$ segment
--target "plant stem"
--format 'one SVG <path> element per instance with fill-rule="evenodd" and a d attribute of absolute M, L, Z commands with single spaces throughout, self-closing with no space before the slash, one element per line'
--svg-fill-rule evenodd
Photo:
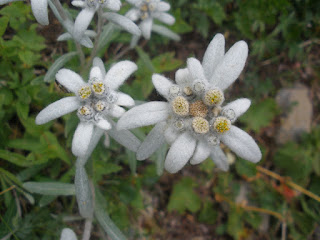
<path fill-rule="evenodd" d="M 80 44 L 78 42 L 74 41 L 74 42 L 76 46 L 77 51 L 79 56 L 81 66 L 81 70 L 80 70 L 81 72 L 84 68 L 85 64 L 85 56 Z"/>
<path fill-rule="evenodd" d="M 257 166 L 256 169 L 261 172 L 275 179 L 279 180 L 279 181 L 284 183 L 294 189 L 310 197 L 319 202 L 320 202 L 320 197 L 317 195 L 309 191 L 284 177 L 281 176 L 271 171 L 260 166 Z"/>
<path fill-rule="evenodd" d="M 96 56 L 99 43 L 99 39 L 102 31 L 103 22 L 103 18 L 102 16 L 103 12 L 101 8 L 99 8 L 97 12 L 98 17 L 97 28 L 97 34 L 95 38 L 94 45 L 90 55 L 90 57 L 85 68 L 85 69 L 89 69 L 95 56 Z"/>
<path fill-rule="evenodd" d="M 12 186 L 5 190 L 1 192 L 0 191 L 0 195 L 1 195 L 15 188 L 17 186 L 13 185 Z"/>
<path fill-rule="evenodd" d="M 87 218 L 85 221 L 84 231 L 83 233 L 82 240 L 89 240 L 91 235 L 92 223 L 92 218 Z"/>
<path fill-rule="evenodd" d="M 66 15 L 62 6 L 59 0 L 52 0 L 53 5 L 54 4 L 58 11 L 62 19 L 65 21 L 68 19 L 67 15 Z"/>

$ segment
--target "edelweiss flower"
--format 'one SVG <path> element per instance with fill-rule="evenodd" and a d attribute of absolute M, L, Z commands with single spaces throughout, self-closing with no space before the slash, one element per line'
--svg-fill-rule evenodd
<path fill-rule="evenodd" d="M 73 154 L 79 157 L 85 156 L 92 137 L 93 137 L 95 128 L 106 130 L 110 130 L 114 124 L 111 118 L 119 118 L 126 110 L 120 106 L 130 107 L 134 105 L 134 101 L 129 95 L 116 91 L 123 83 L 137 68 L 135 63 L 128 61 L 122 61 L 112 66 L 110 70 L 106 73 L 102 61 L 96 57 L 93 67 L 90 72 L 90 77 L 88 83 L 84 82 L 82 78 L 76 73 L 67 69 L 62 69 L 55 75 L 58 82 L 71 92 L 75 93 L 76 96 L 66 97 L 51 104 L 41 111 L 36 118 L 36 124 L 42 124 L 76 110 L 80 121 L 73 137 L 72 146 L 72 150 Z M 115 131 L 110 131 L 112 136 L 118 141 Z M 127 132 L 119 132 L 120 138 Z M 134 150 L 136 147 L 128 148 Z M 96 134 L 101 134 L 101 131 Z"/>
<path fill-rule="evenodd" d="M 247 44 L 243 41 L 239 41 L 224 55 L 224 36 L 218 33 L 210 43 L 204 57 L 202 64 L 194 58 L 189 58 L 187 62 L 187 68 L 176 71 L 176 84 L 162 76 L 154 74 L 152 80 L 155 87 L 160 94 L 168 100 L 168 102 L 151 102 L 135 107 L 122 116 L 117 125 L 118 129 L 126 129 L 149 125 L 156 124 L 137 151 L 137 159 L 142 160 L 147 158 L 166 141 L 171 145 L 165 161 L 165 169 L 173 174 L 178 171 L 190 160 L 190 164 L 198 164 L 210 156 L 221 170 L 228 170 L 228 164 L 226 156 L 219 146 L 221 141 L 240 157 L 253 162 L 258 162 L 261 158 L 261 153 L 256 143 L 247 133 L 231 124 L 250 107 L 250 99 L 239 99 L 221 107 L 224 101 L 223 91 L 236 80 L 244 67 L 248 52 Z"/>
<path fill-rule="evenodd" d="M 48 4 L 48 0 L 31 0 L 31 5 L 32 11 L 36 19 L 40 24 L 44 25 L 48 25 L 49 23 L 48 16 L 48 12 L 47 8 Z M 0 0 L 0 5 L 5 4 L 10 2 L 19 1 L 23 1 L 21 0 Z"/>
<path fill-rule="evenodd" d="M 118 11 L 121 6 L 120 0 L 73 0 L 72 3 L 75 6 L 83 8 L 81 12 L 78 15 L 75 21 L 73 32 L 71 35 L 79 42 L 83 39 L 87 29 L 95 13 L 99 8 L 106 8 L 113 11 Z M 141 32 L 139 28 L 128 18 L 116 13 L 108 12 L 107 13 L 103 13 L 103 17 L 114 23 L 127 31 L 132 34 L 140 36 Z"/>
<path fill-rule="evenodd" d="M 152 30 L 158 32 L 158 33 L 174 39 L 175 40 L 180 40 L 179 36 L 174 33 L 168 29 L 164 27 L 153 23 L 154 19 L 156 19 L 166 24 L 171 25 L 175 23 L 175 18 L 166 12 L 166 11 L 170 10 L 170 4 L 167 3 L 160 0 L 125 0 L 129 3 L 134 6 L 132 9 L 127 12 L 126 16 L 135 22 L 139 22 L 139 26 L 142 32 L 143 37 L 146 39 L 150 39 L 151 33 Z M 137 42 L 139 38 L 133 36 L 132 45 Z"/>

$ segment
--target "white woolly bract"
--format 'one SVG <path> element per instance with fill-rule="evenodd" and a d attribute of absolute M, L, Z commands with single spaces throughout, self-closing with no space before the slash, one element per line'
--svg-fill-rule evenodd
<path fill-rule="evenodd" d="M 220 169 L 224 171 L 228 171 L 229 169 L 229 165 L 228 160 L 222 149 L 221 150 L 220 146 L 215 146 L 211 148 L 211 151 L 210 156 L 213 161 L 217 166 Z"/>
<path fill-rule="evenodd" d="M 152 77 L 152 81 L 154 86 L 159 94 L 160 94 L 167 99 L 169 99 L 169 90 L 170 88 L 173 84 L 170 80 L 163 76 L 158 74 L 153 74 Z"/>
<path fill-rule="evenodd" d="M 75 156 L 80 157 L 86 156 L 85 155 L 87 150 L 90 143 L 91 137 L 92 136 L 94 127 L 93 123 L 87 122 L 80 122 L 78 125 L 73 137 L 72 144 L 72 152 Z"/>
<path fill-rule="evenodd" d="M 144 38 L 148 40 L 149 39 L 150 39 L 152 26 L 153 22 L 153 19 L 151 18 L 149 18 L 141 22 L 139 26 L 140 26 L 141 31 Z"/>
<path fill-rule="evenodd" d="M 77 240 L 77 238 L 73 230 L 69 228 L 64 228 L 62 231 L 61 235 L 60 240 Z"/>
<path fill-rule="evenodd" d="M 114 23 L 126 31 L 134 35 L 140 36 L 141 35 L 141 31 L 137 25 L 127 17 L 118 14 L 116 13 L 108 12 L 103 14 L 103 17 Z"/>
<path fill-rule="evenodd" d="M 252 137 L 248 134 L 242 130 L 237 127 L 231 125 L 231 129 L 221 136 L 221 141 L 226 145 L 238 156 L 244 159 L 252 162 L 255 163 L 261 160 L 262 156 L 261 152 L 258 146 Z"/>
<path fill-rule="evenodd" d="M 225 55 L 215 70 L 209 81 L 213 85 L 218 87 L 222 90 L 224 90 L 230 86 L 239 76 L 245 65 L 246 60 L 248 55 L 248 47 L 245 41 L 239 41 L 233 45 Z"/>
<path fill-rule="evenodd" d="M 117 129 L 121 130 L 124 129 L 129 129 L 144 126 L 151 125 L 166 120 L 168 116 L 168 107 L 169 109 L 168 103 L 164 102 L 152 102 L 144 104 L 135 107 L 126 112 L 119 120 L 117 124 Z"/>
<path fill-rule="evenodd" d="M 31 5 L 32 11 L 36 19 L 39 23 L 43 25 L 47 25 L 49 24 L 48 15 L 48 9 L 47 11 L 48 4 L 48 0 L 31 0 Z"/>
<path fill-rule="evenodd" d="M 182 168 L 189 160 L 192 156 L 194 152 L 196 145 L 196 139 L 191 136 L 188 132 L 185 132 L 179 136 L 174 142 L 170 148 L 170 149 L 165 160 L 165 165 L 164 165 L 166 170 L 171 173 L 175 173 L 182 169 Z"/>
<path fill-rule="evenodd" d="M 221 62 L 223 57 L 225 53 L 225 40 L 223 35 L 219 33 L 214 36 L 214 37 L 207 48 L 203 58 L 202 65 L 206 78 L 209 80 L 211 77 L 218 64 Z"/>
<path fill-rule="evenodd" d="M 200 140 L 199 140 L 196 147 L 195 151 L 190 161 L 190 163 L 194 165 L 202 162 L 208 158 L 210 154 L 211 150 L 207 142 Z"/>
<path fill-rule="evenodd" d="M 104 81 L 105 83 L 110 89 L 115 90 L 119 88 L 123 83 L 133 72 L 137 70 L 137 65 L 134 63 L 130 61 L 122 61 L 113 65 L 110 69 L 106 74 Z"/>
<path fill-rule="evenodd" d="M 56 75 L 56 78 L 59 83 L 68 90 L 74 93 L 78 93 L 77 92 L 85 83 L 80 75 L 68 69 L 60 69 Z"/>
<path fill-rule="evenodd" d="M 134 100 L 131 98 L 132 97 L 124 93 L 118 92 L 117 95 L 118 98 L 116 102 L 114 103 L 117 105 L 128 107 L 131 107 L 135 105 Z"/>
<path fill-rule="evenodd" d="M 234 111 L 235 115 L 236 118 L 240 117 L 243 114 L 248 110 L 251 104 L 251 102 L 250 100 L 245 98 L 240 98 L 242 99 L 238 99 L 232 102 L 231 102 L 222 108 L 222 111 L 225 111 L 230 109 Z"/>
<path fill-rule="evenodd" d="M 76 18 L 73 31 L 73 34 L 72 34 L 77 41 L 80 41 L 83 36 L 85 31 L 88 27 L 95 13 L 95 9 L 93 8 L 83 8 Z"/>
<path fill-rule="evenodd" d="M 197 59 L 193 58 L 189 58 L 187 61 L 187 64 L 189 72 L 192 78 L 192 79 L 197 80 L 195 79 L 201 80 L 204 84 L 208 84 L 208 82 L 204 74 L 204 72 L 201 64 Z"/>
<path fill-rule="evenodd" d="M 144 160 L 151 156 L 161 145 L 165 143 L 164 133 L 166 125 L 167 125 L 166 122 L 160 122 L 155 125 L 155 126 L 149 133 L 139 148 L 136 156 L 138 161 L 139 160 Z"/>
<path fill-rule="evenodd" d="M 66 97 L 59 100 L 49 105 L 38 114 L 35 121 L 39 125 L 44 124 L 52 120 L 74 111 L 80 106 L 80 103 L 77 97 L 71 96 L 73 97 Z"/>
<path fill-rule="evenodd" d="M 93 208 L 92 193 L 89 184 L 88 176 L 87 175 L 84 166 L 81 165 L 76 163 L 75 184 L 76 197 L 80 214 L 83 218 L 92 218 L 93 214 Z"/>

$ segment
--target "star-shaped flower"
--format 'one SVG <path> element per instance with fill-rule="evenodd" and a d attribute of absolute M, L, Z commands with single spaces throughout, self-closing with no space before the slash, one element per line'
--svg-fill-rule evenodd
<path fill-rule="evenodd" d="M 171 14 L 166 13 L 170 8 L 170 4 L 160 0 L 125 0 L 129 3 L 134 7 L 128 11 L 126 15 L 129 18 L 133 21 L 139 23 L 139 28 L 141 29 L 143 37 L 146 39 L 150 39 L 151 33 L 152 30 L 166 36 L 174 39 L 175 40 L 179 40 L 179 36 L 174 33 L 168 29 L 162 26 L 154 24 L 154 18 L 166 24 L 171 25 L 175 23 L 175 19 Z M 137 42 L 139 38 L 133 36 L 132 45 L 133 45 Z"/>
<path fill-rule="evenodd" d="M 73 38 L 79 42 L 82 40 L 92 19 L 95 13 L 99 8 L 108 9 L 112 11 L 118 11 L 121 6 L 120 0 L 73 0 L 72 3 L 75 6 L 83 8 L 76 18 L 72 34 L 71 34 Z M 121 27 L 121 28 L 134 35 L 138 36 L 142 35 L 140 29 L 128 18 L 116 13 L 112 12 L 107 12 L 102 14 L 103 17 Z"/>
<path fill-rule="evenodd" d="M 128 61 L 122 61 L 113 65 L 106 74 L 103 63 L 100 59 L 96 58 L 90 73 L 89 81 L 85 82 L 77 73 L 67 69 L 62 69 L 56 74 L 56 78 L 59 83 L 68 90 L 77 96 L 66 97 L 51 104 L 41 111 L 36 118 L 36 124 L 43 124 L 76 110 L 80 121 L 73 137 L 72 146 L 72 151 L 75 156 L 80 157 L 85 156 L 91 141 L 97 141 L 95 135 L 99 135 L 98 139 L 101 137 L 103 130 L 108 132 L 115 140 L 127 146 L 131 150 L 136 151 L 139 145 L 139 141 L 128 131 L 116 131 L 112 128 L 115 124 L 111 119 L 121 117 L 126 110 L 120 106 L 130 107 L 134 105 L 134 101 L 129 95 L 116 91 L 123 83 L 137 68 L 135 63 Z M 132 140 L 131 145 L 127 142 Z"/>
<path fill-rule="evenodd" d="M 130 110 L 120 118 L 117 125 L 118 129 L 127 129 L 156 124 L 137 151 L 137 159 L 142 160 L 147 158 L 166 141 L 172 145 L 166 157 L 165 164 L 166 170 L 172 173 L 179 171 L 190 159 L 190 164 L 198 164 L 210 156 L 218 167 L 226 171 L 228 167 L 227 159 L 220 147 L 220 140 L 240 157 L 253 162 L 258 162 L 261 158 L 261 152 L 254 140 L 247 133 L 231 124 L 250 107 L 250 99 L 239 99 L 221 107 L 224 101 L 223 91 L 237 79 L 244 67 L 248 52 L 247 44 L 243 41 L 237 42 L 225 55 L 224 50 L 224 36 L 218 33 L 211 42 L 206 50 L 202 64 L 196 58 L 189 58 L 187 62 L 187 68 L 176 71 L 176 84 L 161 75 L 154 74 L 152 80 L 155 87 L 160 94 L 168 100 L 168 102 L 152 102 L 140 105 Z"/>

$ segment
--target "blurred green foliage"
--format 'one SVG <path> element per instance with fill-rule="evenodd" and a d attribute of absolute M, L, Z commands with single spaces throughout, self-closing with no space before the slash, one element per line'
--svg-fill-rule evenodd
<path fill-rule="evenodd" d="M 34 122 L 36 114 L 48 104 L 66 95 L 56 89 L 54 83 L 43 84 L 45 71 L 60 55 L 54 54 L 49 61 L 43 61 L 43 51 L 46 47 L 44 37 L 39 36 L 29 5 L 17 1 L 0 9 L 0 115 L 1 126 L 0 131 L 0 179 L 1 191 L 14 187 L 0 195 L 0 212 L 1 219 L 0 238 L 11 235 L 11 239 L 57 239 L 63 227 L 73 227 L 79 223 L 67 221 L 77 212 L 75 196 L 65 197 L 31 194 L 22 187 L 26 181 L 72 183 L 75 171 L 73 165 L 75 160 L 70 151 L 72 136 L 78 122 L 77 115 L 69 115 L 39 127 Z M 162 227 L 153 222 L 154 229 L 140 230 L 136 219 L 143 213 L 147 214 L 146 208 L 154 205 L 150 194 L 161 200 L 157 207 L 167 208 L 169 214 L 177 213 L 181 216 L 192 214 L 198 222 L 215 227 L 215 234 L 234 239 L 246 239 L 252 234 L 256 240 L 265 234 L 274 239 L 281 239 L 280 219 L 270 217 L 268 233 L 261 232 L 260 227 L 264 220 L 259 211 L 248 210 L 247 206 L 255 206 L 261 209 L 272 211 L 286 217 L 288 239 L 316 239 L 315 231 L 319 229 L 320 216 L 319 203 L 288 188 L 284 183 L 276 181 L 257 172 L 256 165 L 238 158 L 229 173 L 217 172 L 213 162 L 209 159 L 196 168 L 195 173 L 180 178 L 169 183 L 165 193 L 156 191 L 155 187 L 163 170 L 163 160 L 167 147 L 163 147 L 151 158 L 155 163 L 141 163 L 135 161 L 134 156 L 112 141 L 107 151 L 102 140 L 87 165 L 87 171 L 102 193 L 110 216 L 129 238 L 136 239 L 144 237 L 149 238 Z M 177 19 L 171 29 L 187 38 L 193 34 L 195 40 L 209 41 L 216 32 L 223 32 L 228 39 L 244 39 L 249 42 L 250 53 L 245 80 L 241 79 L 238 92 L 241 97 L 252 97 L 253 104 L 248 112 L 241 117 L 239 122 L 247 130 L 257 135 L 272 125 L 279 112 L 273 99 L 281 78 L 281 84 L 290 86 L 296 77 L 294 72 L 285 71 L 276 76 L 272 70 L 264 68 L 259 63 L 266 61 L 277 64 L 283 59 L 304 62 L 320 34 L 320 2 L 316 0 L 268 0 L 254 1 L 232 0 L 170 0 L 172 12 Z M 316 128 L 297 143 L 290 142 L 280 147 L 272 143 L 265 148 L 269 158 L 263 160 L 274 170 L 320 196 L 320 130 Z M 170 46 L 171 42 L 161 36 L 153 35 L 152 40 L 129 55 L 137 64 L 139 68 L 133 81 L 122 87 L 123 91 L 140 100 L 144 100 L 152 94 L 151 76 L 153 72 L 164 74 L 171 73 L 185 64 L 185 60 L 179 60 Z M 108 42 L 107 47 L 130 43 L 130 35 L 116 33 Z M 109 59 L 119 55 L 113 48 L 105 54 L 105 46 L 98 54 L 108 59 L 107 66 L 113 63 Z M 75 58 L 67 62 L 67 67 L 79 71 L 79 61 Z M 134 131 L 141 139 L 150 128 Z M 68 51 L 75 51 L 75 46 L 68 41 Z M 245 195 L 239 200 L 242 191 L 247 191 Z"/>

